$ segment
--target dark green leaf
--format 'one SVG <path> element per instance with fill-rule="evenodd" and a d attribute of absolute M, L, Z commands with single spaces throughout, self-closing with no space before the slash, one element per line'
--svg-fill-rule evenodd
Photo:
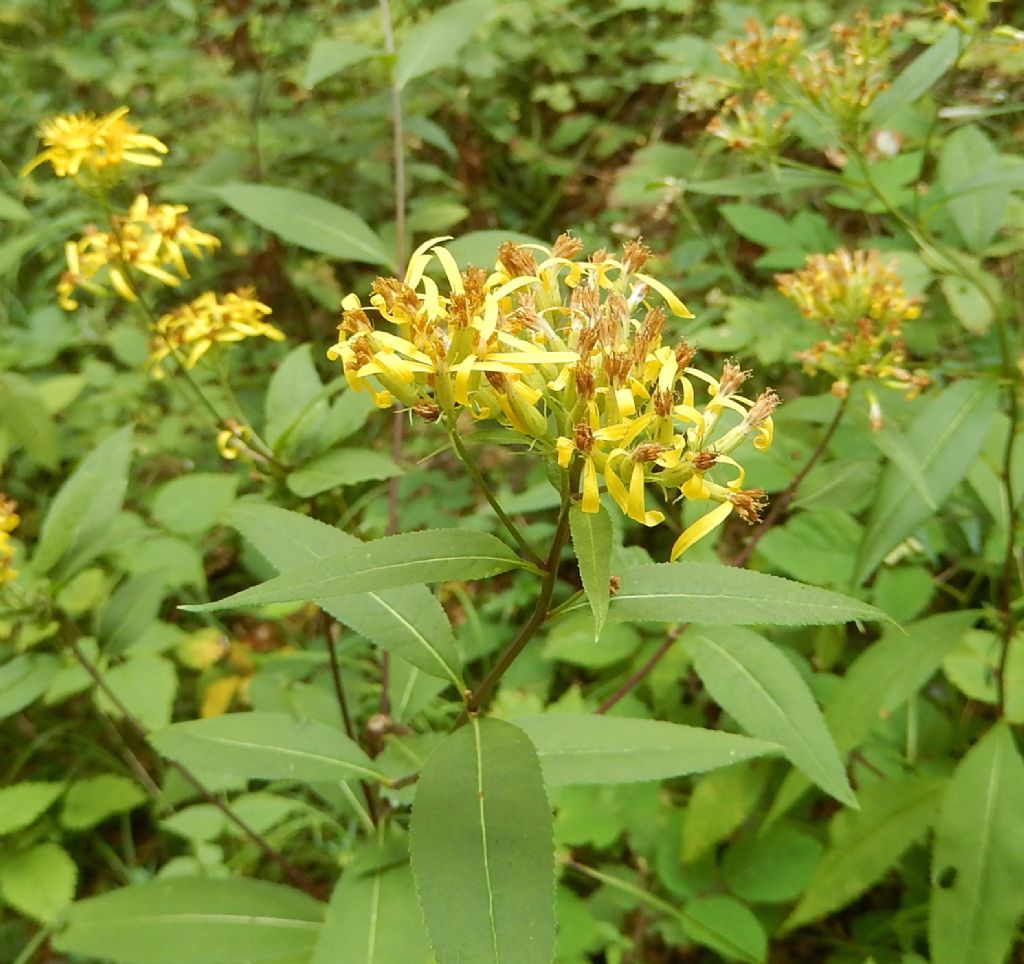
<path fill-rule="evenodd" d="M 612 525 L 607 511 L 602 505 L 597 513 L 587 513 L 575 505 L 570 510 L 570 529 L 581 578 L 594 618 L 594 632 L 595 640 L 600 638 L 609 607 L 611 570 L 610 563 L 612 548 Z"/>
<path fill-rule="evenodd" d="M 356 448 L 342 448 L 319 456 L 288 475 L 286 484 L 292 492 L 302 498 L 309 498 L 329 490 L 368 481 L 388 479 L 402 474 L 402 469 L 388 456 L 372 449 Z"/>
<path fill-rule="evenodd" d="M 500 720 L 472 718 L 468 724 L 449 736 L 429 755 L 417 787 L 410 832 L 413 870 L 431 941 L 440 964 L 551 964 L 555 942 L 554 892 L 555 888 L 552 816 L 543 786 L 540 763 L 529 739 L 517 728 Z"/>
<path fill-rule="evenodd" d="M 935 43 L 916 58 L 912 63 L 899 73 L 887 89 L 878 96 L 869 107 L 867 113 L 873 127 L 880 127 L 895 111 L 910 105 L 930 89 L 956 62 L 959 56 L 962 36 L 957 28 L 951 27 Z"/>

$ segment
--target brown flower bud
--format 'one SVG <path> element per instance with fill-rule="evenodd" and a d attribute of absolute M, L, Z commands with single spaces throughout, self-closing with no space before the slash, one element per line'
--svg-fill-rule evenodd
<path fill-rule="evenodd" d="M 510 276 L 537 276 L 537 263 L 533 254 L 529 249 L 510 241 L 506 241 L 500 245 L 498 253 L 498 260 Z"/>
<path fill-rule="evenodd" d="M 573 441 L 576 448 L 585 454 L 590 452 L 594 444 L 594 436 L 589 424 L 585 422 L 580 422 L 575 425 L 573 429 Z"/>
<path fill-rule="evenodd" d="M 767 506 L 766 492 L 762 489 L 756 488 L 755 489 L 743 490 L 730 494 L 729 498 L 732 503 L 737 514 L 748 524 L 755 524 L 761 520 L 761 515 Z"/>

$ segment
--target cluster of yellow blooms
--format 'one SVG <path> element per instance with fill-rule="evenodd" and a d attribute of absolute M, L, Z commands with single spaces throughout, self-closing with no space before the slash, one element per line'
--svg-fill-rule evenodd
<path fill-rule="evenodd" d="M 155 168 L 163 162 L 151 152 L 162 155 L 168 152 L 167 146 L 156 138 L 142 133 L 126 119 L 130 109 L 122 107 L 107 115 L 98 117 L 90 113 L 58 115 L 43 122 L 39 128 L 39 136 L 45 146 L 44 150 L 21 170 L 22 177 L 43 163 L 49 163 L 58 177 L 76 176 L 85 171 L 93 173 L 114 172 L 125 162 Z"/>
<path fill-rule="evenodd" d="M 10 533 L 18 526 L 20 519 L 16 512 L 17 504 L 0 492 L 0 585 L 7 581 L 13 580 L 17 575 L 17 571 L 10 566 L 14 554 L 14 548 L 10 543 Z"/>
<path fill-rule="evenodd" d="M 79 239 L 67 242 L 65 251 L 68 268 L 57 283 L 61 308 L 72 310 L 79 306 L 73 294 L 78 287 L 100 296 L 108 293 L 108 286 L 127 301 L 135 301 L 137 297 L 131 280 L 133 272 L 140 272 L 171 288 L 189 276 L 184 256 L 185 251 L 195 257 L 202 257 L 205 250 L 214 250 L 221 244 L 217 238 L 193 227 L 186 216 L 187 208 L 183 205 L 161 204 L 153 205 L 145 195 L 138 195 L 125 216 L 112 215 L 110 232 L 89 228 Z"/>
<path fill-rule="evenodd" d="M 663 513 L 646 507 L 647 484 L 690 500 L 709 500 L 717 505 L 683 532 L 671 551 L 673 560 L 735 510 L 745 521 L 756 522 L 765 500 L 762 489 L 743 489 L 745 471 L 731 455 L 749 435 L 759 449 L 770 445 L 777 395 L 769 390 L 750 400 L 739 393 L 749 373 L 728 362 L 719 378 L 691 366 L 696 351 L 684 341 L 665 343 L 666 309 L 681 319 L 693 316 L 666 285 L 641 271 L 651 252 L 639 242 L 628 242 L 620 260 L 599 251 L 580 261 L 581 243 L 564 234 L 551 246 L 502 244 L 493 272 L 470 266 L 463 272 L 439 238 L 426 242 L 412 256 L 404 279 L 377 278 L 366 306 L 352 293 L 344 299 L 339 343 L 327 353 L 341 362 L 351 388 L 371 391 L 379 407 L 398 401 L 428 420 L 443 419 L 452 433 L 459 413 L 500 422 L 580 477 L 583 511 L 599 511 L 601 478 L 610 497 L 628 517 L 651 527 L 662 521 Z M 433 261 L 448 283 L 446 294 L 426 272 Z M 705 382 L 707 400 L 699 402 L 695 383 Z M 734 413 L 733 425 L 722 431 L 724 413 Z M 712 477 L 723 471 L 730 477 L 718 482 Z"/>
<path fill-rule="evenodd" d="M 90 226 L 80 237 L 65 244 L 67 266 L 58 283 L 59 304 L 67 311 L 79 307 L 76 294 L 79 289 L 101 297 L 113 292 L 128 301 L 137 301 L 139 281 L 150 279 L 172 288 L 189 277 L 186 255 L 197 258 L 220 247 L 219 239 L 192 226 L 185 205 L 152 203 L 147 196 L 138 194 L 125 214 L 111 214 L 107 231 Z M 23 169 L 23 174 L 48 161 L 58 176 L 75 176 L 85 172 L 102 175 L 110 182 L 120 175 L 124 162 L 156 168 L 169 149 L 157 139 L 142 133 L 126 119 L 129 109 L 122 107 L 105 116 L 67 114 L 48 119 L 39 128 L 45 149 Z M 192 368 L 215 343 L 228 343 L 259 335 L 280 341 L 285 335 L 264 320 L 271 310 L 245 289 L 219 299 L 210 291 L 188 304 L 161 316 L 152 326 L 153 338 L 150 365 L 158 376 L 160 363 L 171 354 L 186 368 Z"/>
<path fill-rule="evenodd" d="M 824 325 L 836 340 L 823 340 L 798 356 L 810 371 L 823 371 L 837 378 L 832 391 L 839 396 L 847 393 L 851 380 L 872 379 L 905 390 L 913 398 L 929 383 L 924 372 L 910 372 L 904 366 L 906 358 L 902 337 L 902 323 L 920 317 L 920 299 L 906 297 L 900 277 L 892 264 L 883 264 L 878 250 L 852 252 L 842 248 L 829 254 L 809 256 L 803 269 L 795 273 L 778 275 L 776 279 L 780 292 L 795 303 L 803 315 Z"/>
<path fill-rule="evenodd" d="M 892 36 L 903 20 L 897 15 L 887 15 L 873 21 L 865 11 L 858 12 L 853 24 L 838 23 L 831 30 L 829 46 L 807 51 L 802 23 L 786 15 L 777 18 L 770 31 L 752 17 L 745 24 L 745 38 L 731 40 L 717 50 L 721 60 L 735 69 L 735 76 L 728 84 L 735 92 L 726 98 L 706 129 L 736 148 L 772 151 L 781 143 L 790 114 L 777 109 L 777 94 L 783 93 L 790 102 L 801 95 L 807 105 L 828 115 L 846 137 L 860 138 L 863 113 L 888 84 Z"/>
<path fill-rule="evenodd" d="M 150 365 L 156 365 L 179 348 L 186 351 L 182 363 L 190 370 L 214 344 L 240 341 L 248 337 L 263 336 L 280 342 L 285 336 L 281 331 L 263 320 L 272 310 L 254 298 L 253 288 L 242 288 L 219 299 L 215 293 L 207 291 L 191 302 L 161 316 L 154 325 L 157 336 L 150 360 Z"/>

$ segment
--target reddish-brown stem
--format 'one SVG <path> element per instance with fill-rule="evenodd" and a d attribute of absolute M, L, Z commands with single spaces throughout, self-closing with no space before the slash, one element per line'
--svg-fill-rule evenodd
<path fill-rule="evenodd" d="M 602 702 L 594 712 L 599 715 L 606 713 L 631 692 L 650 674 L 658 663 L 669 651 L 685 630 L 686 625 L 682 624 L 671 629 L 664 640 L 639 669 L 632 674 L 611 694 Z"/>

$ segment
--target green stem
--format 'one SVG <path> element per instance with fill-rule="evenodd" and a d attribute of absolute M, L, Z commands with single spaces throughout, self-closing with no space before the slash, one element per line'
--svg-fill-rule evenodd
<path fill-rule="evenodd" d="M 559 558 L 569 536 L 569 510 L 571 503 L 569 473 L 565 473 L 563 485 L 562 502 L 556 529 L 547 558 L 543 565 L 544 572 L 540 592 L 530 617 L 477 688 L 470 693 L 466 700 L 466 709 L 459 717 L 456 727 L 465 722 L 471 714 L 479 713 L 502 677 L 547 619 L 550 611 L 550 604 L 557 579 Z"/>
<path fill-rule="evenodd" d="M 534 565 L 543 568 L 544 562 L 536 551 L 532 548 L 516 525 L 501 506 L 493 490 L 470 456 L 464 444 L 453 419 L 448 418 L 446 425 L 453 447 L 473 480 L 485 497 L 499 519 L 525 555 Z"/>

